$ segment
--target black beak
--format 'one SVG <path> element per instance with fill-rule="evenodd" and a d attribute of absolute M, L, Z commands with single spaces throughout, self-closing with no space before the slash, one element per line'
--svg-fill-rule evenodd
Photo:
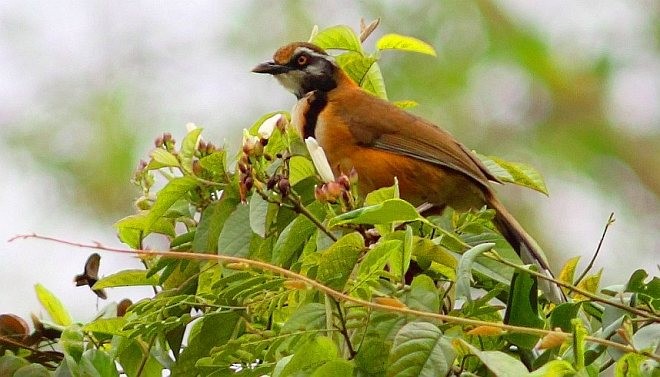
<path fill-rule="evenodd" d="M 289 71 L 291 69 L 284 65 L 279 65 L 272 61 L 268 61 L 260 64 L 253 68 L 251 72 L 258 73 L 262 73 L 274 75 L 281 74 Z"/>

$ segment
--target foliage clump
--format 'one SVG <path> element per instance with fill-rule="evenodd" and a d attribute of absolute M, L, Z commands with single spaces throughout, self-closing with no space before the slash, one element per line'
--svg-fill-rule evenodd
<path fill-rule="evenodd" d="M 2 315 L 0 375 L 118 375 L 118 370 L 129 376 L 159 376 L 166 368 L 174 376 L 295 376 L 548 375 L 595 375 L 612 365 L 617 375 L 636 376 L 657 374 L 660 281 L 639 270 L 624 285 L 600 288 L 600 272 L 576 278 L 577 257 L 567 262 L 559 277 L 569 301 L 558 305 L 548 302 L 537 290 L 539 275 L 521 262 L 492 225 L 493 212 L 486 209 L 461 214 L 450 210 L 439 216 L 423 217 L 415 207 L 399 198 L 397 183 L 362 197 L 358 195 L 359 176 L 352 172 L 329 178 L 322 166 L 322 158 L 312 140 L 305 146 L 284 111 L 265 115 L 244 132 L 242 147 L 236 158 L 201 137 L 202 129 L 192 126 L 179 144 L 168 133 L 157 139 L 149 160 L 141 164 L 133 180 L 143 191 L 136 203 L 137 213 L 116 222 L 119 238 L 139 255 L 146 269 L 121 271 L 98 280 L 93 289 L 141 285 L 154 286 L 154 296 L 125 307 L 109 306 L 96 320 L 76 325 L 56 298 L 40 285 L 36 289 L 53 322 L 40 321 L 36 332 L 28 336 L 25 321 L 12 315 Z M 433 48 L 414 38 L 391 34 L 378 39 L 375 53 L 366 53 L 361 45 L 374 28 L 366 25 L 359 36 L 346 26 L 336 26 L 313 34 L 311 41 L 328 50 L 340 52 L 336 60 L 356 82 L 376 96 L 388 97 L 377 61 L 383 51 L 393 49 L 435 55 Z M 541 176 L 529 166 L 482 155 L 482 159 L 501 180 L 546 192 Z M 169 243 L 169 252 L 144 251 L 147 236 L 162 235 Z M 415 106 L 413 101 L 399 101 L 399 106 Z M 55 350 L 43 351 L 45 344 L 56 344 Z"/>

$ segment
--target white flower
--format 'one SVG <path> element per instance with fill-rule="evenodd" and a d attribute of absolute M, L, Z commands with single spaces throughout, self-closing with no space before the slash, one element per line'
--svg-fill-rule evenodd
<path fill-rule="evenodd" d="M 308 137 L 305 141 L 306 145 L 311 157 L 315 167 L 324 182 L 330 182 L 334 181 L 334 175 L 331 168 L 323 149 L 314 138 Z"/>
<path fill-rule="evenodd" d="M 261 138 L 266 140 L 269 139 L 277 125 L 280 121 L 282 117 L 282 113 L 278 113 L 265 120 L 260 126 L 257 133 Z"/>

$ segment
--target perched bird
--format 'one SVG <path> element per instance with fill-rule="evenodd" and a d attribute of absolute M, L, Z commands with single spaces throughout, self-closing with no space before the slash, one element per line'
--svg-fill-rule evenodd
<path fill-rule="evenodd" d="M 496 212 L 494 224 L 525 263 L 535 263 L 546 276 L 552 276 L 549 266 L 537 244 L 495 196 L 489 181 L 500 182 L 473 153 L 446 131 L 433 124 L 363 90 L 337 65 L 333 57 L 314 44 L 303 42 L 295 42 L 277 49 L 271 61 L 257 65 L 252 72 L 273 75 L 283 86 L 297 97 L 298 101 L 292 113 L 292 124 L 296 125 L 303 138 L 314 137 L 325 152 L 335 175 L 356 168 L 360 193 L 365 193 L 382 187 L 391 186 L 397 177 L 402 198 L 416 205 L 429 203 L 441 209 L 448 206 L 460 211 L 487 206 Z M 550 300 L 561 301 L 562 294 L 558 288 L 543 281 L 540 285 Z"/>

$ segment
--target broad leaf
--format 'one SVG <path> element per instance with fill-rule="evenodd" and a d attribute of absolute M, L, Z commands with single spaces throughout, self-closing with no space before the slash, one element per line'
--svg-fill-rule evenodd
<path fill-rule="evenodd" d="M 228 218 L 240 203 L 239 199 L 231 195 L 225 190 L 220 200 L 209 204 L 203 212 L 196 230 L 192 244 L 192 250 L 197 252 L 213 254 L 217 252 L 218 248 L 218 241 L 222 230 Z"/>
<path fill-rule="evenodd" d="M 321 31 L 315 35 L 311 42 L 322 48 L 327 50 L 330 49 L 347 50 L 362 53 L 362 46 L 357 36 L 350 27 L 342 25 L 331 27 Z"/>
<path fill-rule="evenodd" d="M 292 358 L 279 375 L 281 377 L 287 377 L 304 375 L 314 371 L 322 365 L 330 361 L 338 359 L 338 351 L 333 341 L 326 337 L 318 336 L 301 345 L 297 349 Z"/>
<path fill-rule="evenodd" d="M 330 227 L 346 224 L 386 224 L 396 222 L 403 222 L 423 219 L 417 212 L 414 206 L 404 200 L 398 199 L 389 199 L 379 204 L 360 208 L 337 216 L 329 220 L 328 225 Z"/>
<path fill-rule="evenodd" d="M 55 323 L 62 326 L 67 326 L 72 325 L 73 321 L 70 315 L 61 302 L 56 296 L 42 285 L 40 284 L 35 284 L 35 289 L 38 299 L 41 304 Z"/>
<path fill-rule="evenodd" d="M 543 179 L 539 172 L 532 167 L 526 164 L 508 161 L 492 156 L 486 156 L 477 154 L 480 159 L 492 174 L 502 181 L 512 183 L 538 191 L 548 196 L 547 188 Z"/>
<path fill-rule="evenodd" d="M 152 151 L 150 155 L 152 160 L 149 164 L 148 169 L 157 169 L 165 167 L 179 167 L 179 160 L 172 153 L 161 148 L 157 148 Z"/>
<path fill-rule="evenodd" d="M 364 246 L 364 241 L 361 235 L 355 231 L 342 237 L 328 249 L 322 253 L 319 262 L 317 276 L 317 280 L 327 286 L 336 290 L 343 291 L 345 285 L 351 273 Z"/>
<path fill-rule="evenodd" d="M 410 286 L 410 291 L 407 296 L 406 305 L 411 309 L 435 313 L 439 312 L 440 308 L 440 298 L 434 282 L 429 276 L 422 274 L 414 278 Z"/>
<path fill-rule="evenodd" d="M 406 325 L 397 333 L 389 358 L 389 365 L 387 369 L 387 375 L 400 377 L 435 376 L 443 376 L 448 374 L 455 358 L 455 353 L 449 341 L 435 325 L 427 322 L 414 322 Z"/>
<path fill-rule="evenodd" d="M 420 53 L 435 56 L 437 55 L 433 47 L 427 43 L 416 38 L 397 34 L 386 34 L 377 41 L 376 48 L 379 50 L 391 49 L 408 51 Z"/>
<path fill-rule="evenodd" d="M 249 251 L 250 239 L 254 236 L 250 227 L 249 209 L 249 205 L 238 205 L 225 222 L 218 240 L 218 254 L 221 255 L 241 257 L 246 257 Z"/>
<path fill-rule="evenodd" d="M 308 158 L 301 156 L 295 155 L 297 156 L 292 156 L 289 162 L 289 181 L 292 186 L 296 184 L 306 178 L 312 176 L 313 176 L 317 173 L 313 164 Z"/>
<path fill-rule="evenodd" d="M 167 183 L 165 187 L 158 192 L 156 200 L 153 205 L 147 216 L 144 232 L 148 233 L 152 231 L 152 226 L 156 223 L 158 219 L 162 217 L 170 207 L 185 195 L 193 188 L 197 185 L 197 181 L 193 178 L 187 176 L 185 177 L 174 178 Z"/>
<path fill-rule="evenodd" d="M 538 298 L 538 283 L 535 277 L 526 272 L 521 271 L 517 271 L 514 275 L 511 285 L 510 292 L 505 315 L 504 322 L 511 325 L 535 328 L 543 328 L 545 323 L 543 319 L 539 317 Z M 528 334 L 516 333 L 512 333 L 505 336 L 510 342 L 522 348 L 527 349 L 533 348 L 538 340 L 539 336 Z"/>
<path fill-rule="evenodd" d="M 123 270 L 119 272 L 102 278 L 96 282 L 92 288 L 96 290 L 110 287 L 129 286 L 153 286 L 158 285 L 159 278 L 156 276 L 147 277 L 147 270 L 141 270 L 137 269 L 133 270 L 129 269 L 127 270 Z"/>
<path fill-rule="evenodd" d="M 489 370 L 497 377 L 522 376 L 526 376 L 529 372 L 522 362 L 503 352 L 497 351 L 481 351 L 465 341 L 457 338 L 454 342 L 460 347 L 468 350 L 472 354 L 478 357 Z"/>

